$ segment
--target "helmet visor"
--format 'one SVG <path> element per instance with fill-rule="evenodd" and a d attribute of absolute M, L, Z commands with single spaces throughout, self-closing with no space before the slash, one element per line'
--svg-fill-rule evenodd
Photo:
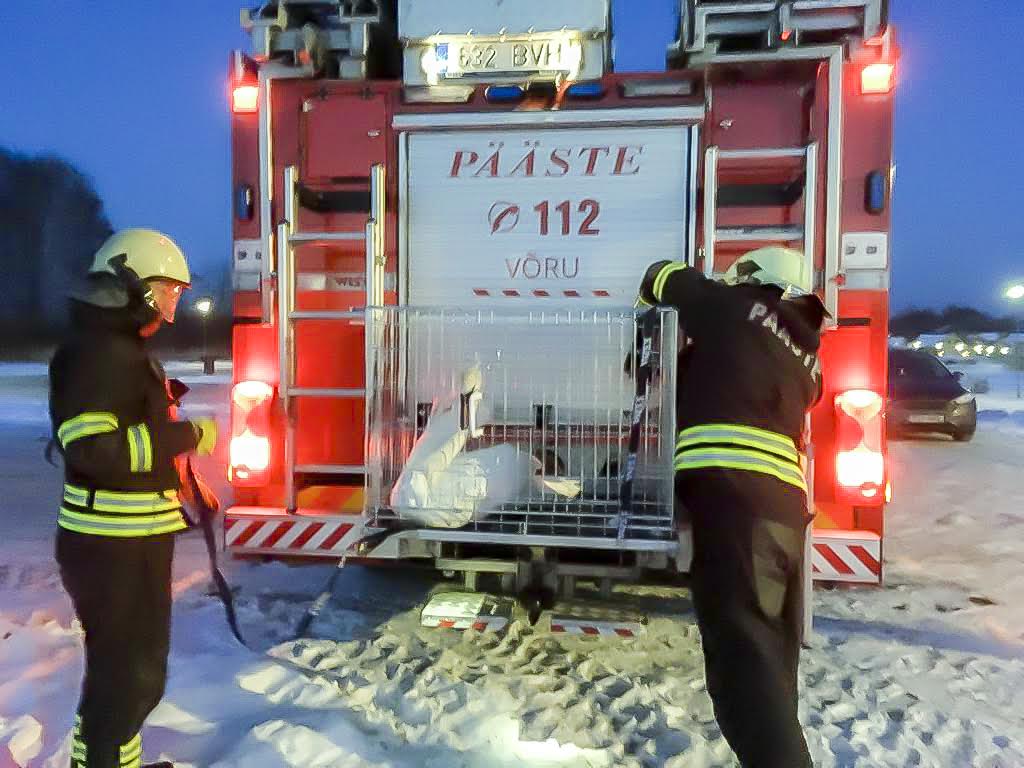
<path fill-rule="evenodd" d="M 158 311 L 162 319 L 169 324 L 174 322 L 178 303 L 186 286 L 179 282 L 170 280 L 157 279 L 149 281 L 149 287 L 152 297 L 152 307 Z"/>

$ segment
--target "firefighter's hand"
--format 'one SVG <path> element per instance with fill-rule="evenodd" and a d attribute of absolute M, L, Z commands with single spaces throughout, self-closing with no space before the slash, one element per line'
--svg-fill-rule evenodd
<path fill-rule="evenodd" d="M 196 500 L 192 485 L 187 477 L 182 477 L 181 490 L 180 495 L 186 503 L 190 504 L 194 507 L 200 502 L 210 510 L 215 513 L 219 511 L 220 507 L 219 499 L 207 483 L 193 470 L 195 484 L 198 488 L 201 498 Z"/>
<path fill-rule="evenodd" d="M 216 421 L 208 418 L 201 418 L 190 421 L 197 437 L 196 453 L 200 456 L 208 456 L 212 454 L 216 445 L 218 433 Z"/>
<path fill-rule="evenodd" d="M 650 266 L 645 274 L 641 283 L 637 301 L 637 306 L 652 306 L 658 303 L 658 301 L 654 294 L 654 284 L 657 277 L 665 267 L 673 263 L 667 260 L 663 260 L 655 263 Z"/>

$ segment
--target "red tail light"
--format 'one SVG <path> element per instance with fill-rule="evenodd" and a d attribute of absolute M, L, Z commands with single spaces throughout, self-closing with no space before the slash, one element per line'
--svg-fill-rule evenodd
<path fill-rule="evenodd" d="M 257 85 L 249 84 L 238 84 L 234 86 L 232 93 L 232 108 L 234 113 L 254 113 L 258 110 L 259 96 L 259 89 Z"/>
<path fill-rule="evenodd" d="M 885 461 L 882 448 L 883 432 L 883 411 L 884 401 L 881 395 L 869 390 L 850 390 L 836 396 L 836 406 L 838 450 L 836 458 L 836 478 L 839 492 L 853 501 L 863 503 L 867 501 L 881 503 L 884 497 L 885 483 Z"/>
<path fill-rule="evenodd" d="M 861 92 L 866 95 L 888 94 L 894 87 L 895 66 L 891 63 L 880 62 L 868 65 L 861 71 Z"/>
<path fill-rule="evenodd" d="M 268 483 L 271 457 L 271 445 L 270 440 L 271 418 L 270 410 L 274 392 L 273 388 L 264 382 L 251 380 L 237 383 L 232 390 L 232 435 L 229 448 L 229 479 L 237 486 L 260 486 Z"/>

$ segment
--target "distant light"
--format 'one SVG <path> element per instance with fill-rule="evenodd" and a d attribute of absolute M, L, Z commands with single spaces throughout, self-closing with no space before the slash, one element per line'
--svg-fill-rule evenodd
<path fill-rule="evenodd" d="M 1008 288 L 1005 293 L 1005 297 L 1015 301 L 1024 298 L 1024 284 L 1017 284 Z"/>
<path fill-rule="evenodd" d="M 207 316 L 212 312 L 214 304 L 213 300 L 210 298 L 200 298 L 194 302 L 194 308 L 200 315 Z"/>
<path fill-rule="evenodd" d="M 911 347 L 916 350 L 920 349 L 922 347 L 922 343 L 920 340 L 916 340 L 910 344 Z"/>
<path fill-rule="evenodd" d="M 866 66 L 862 71 L 861 80 L 862 93 L 869 95 L 887 94 L 893 89 L 894 73 L 894 64 L 881 62 Z"/>
<path fill-rule="evenodd" d="M 258 108 L 259 89 L 256 85 L 246 84 L 234 86 L 232 94 L 232 108 L 235 113 L 251 113 L 256 112 Z"/>
<path fill-rule="evenodd" d="M 963 342 L 958 342 L 955 346 L 955 350 L 958 352 L 963 352 L 967 345 Z"/>
<path fill-rule="evenodd" d="M 1005 356 L 1010 354 L 1011 350 L 1010 347 L 1006 346 L 1002 346 L 999 351 L 1000 351 L 1000 354 Z"/>
<path fill-rule="evenodd" d="M 935 349 L 940 351 L 943 350 L 944 346 L 944 342 L 935 342 L 934 347 Z"/>
<path fill-rule="evenodd" d="M 985 348 L 985 354 L 990 356 L 990 355 L 994 354 L 995 350 L 995 346 L 994 345 L 990 345 Z"/>
<path fill-rule="evenodd" d="M 979 355 L 983 353 L 985 348 L 983 344 L 976 344 L 973 349 L 975 353 Z"/>

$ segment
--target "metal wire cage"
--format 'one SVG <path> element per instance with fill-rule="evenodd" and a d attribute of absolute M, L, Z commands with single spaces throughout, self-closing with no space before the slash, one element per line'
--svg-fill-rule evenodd
<path fill-rule="evenodd" d="M 636 355 L 641 313 L 630 310 L 597 311 L 467 310 L 390 307 L 367 310 L 367 479 L 366 512 L 372 525 L 459 528 L 486 543 L 489 534 L 515 534 L 576 540 L 617 538 L 620 512 L 620 496 L 636 393 Z M 625 540 L 659 541 L 673 538 L 672 510 L 677 320 L 674 310 L 658 309 L 652 340 L 652 379 L 641 418 L 631 510 L 627 520 Z"/>

